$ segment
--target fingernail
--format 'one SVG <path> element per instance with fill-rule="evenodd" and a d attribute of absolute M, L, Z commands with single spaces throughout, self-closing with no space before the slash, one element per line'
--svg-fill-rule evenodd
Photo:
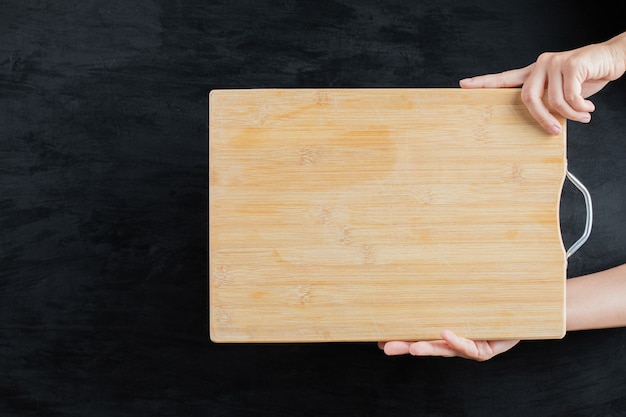
<path fill-rule="evenodd" d="M 591 117 L 590 115 L 586 115 L 582 117 L 581 120 L 582 123 L 589 123 L 591 121 Z"/>
<path fill-rule="evenodd" d="M 561 130 L 561 126 L 557 124 L 553 124 L 555 125 L 550 126 L 549 132 L 555 135 L 556 135 L 560 134 Z"/>

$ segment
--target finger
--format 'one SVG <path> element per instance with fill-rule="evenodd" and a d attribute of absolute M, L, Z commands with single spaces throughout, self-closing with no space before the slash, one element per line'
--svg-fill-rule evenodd
<path fill-rule="evenodd" d="M 558 120 L 552 115 L 543 101 L 543 96 L 545 91 L 546 79 L 545 71 L 538 67 L 527 79 L 522 88 L 521 99 L 528 109 L 533 118 L 546 130 L 552 134 L 557 135 L 561 133 L 561 126 Z"/>
<path fill-rule="evenodd" d="M 532 69 L 532 63 L 531 65 L 520 69 L 511 70 L 500 73 L 483 75 L 464 79 L 460 81 L 460 86 L 463 88 L 496 88 L 517 87 L 523 84 Z"/>
<path fill-rule="evenodd" d="M 565 99 L 573 109 L 581 114 L 581 118 L 575 119 L 584 123 L 589 122 L 591 118 L 591 114 L 589 114 L 595 110 L 595 105 L 590 100 L 586 100 L 583 95 L 583 91 L 582 83 L 577 76 L 574 75 L 567 71 L 563 76 L 563 90 Z"/>
<path fill-rule="evenodd" d="M 416 342 L 410 345 L 410 354 L 414 356 L 438 356 L 449 357 L 460 356 L 459 352 L 458 352 L 447 343 L 441 339 L 436 341 L 422 341 Z"/>
<path fill-rule="evenodd" d="M 387 342 L 378 342 L 377 345 L 380 350 L 384 350 L 384 347 Z"/>
<path fill-rule="evenodd" d="M 608 80 L 586 80 L 582 85 L 582 91 L 581 93 L 582 97 L 587 98 L 593 95 L 601 90 L 608 84 Z M 594 108 L 595 111 L 595 105 Z"/>
<path fill-rule="evenodd" d="M 584 110 L 584 112 L 578 111 L 571 106 L 569 101 L 564 92 L 565 88 L 564 84 L 563 75 L 561 72 L 560 67 L 553 67 L 555 68 L 550 70 L 548 85 L 548 101 L 553 110 L 560 114 L 567 119 L 584 122 L 588 122 L 590 119 L 590 114 Z M 569 99 L 575 99 L 575 97 L 571 97 L 571 93 L 568 93 Z M 581 96 L 580 100 L 584 102 Z M 567 82 L 572 86 L 571 85 L 571 81 Z"/>
<path fill-rule="evenodd" d="M 479 357 L 479 350 L 477 346 L 477 342 L 457 336 L 455 333 L 449 330 L 442 330 L 441 335 L 442 339 L 453 349 L 457 352 L 459 356 L 472 359 L 483 359 Z"/>
<path fill-rule="evenodd" d="M 389 356 L 402 355 L 409 353 L 410 342 L 398 341 L 391 341 L 385 343 L 383 347 L 384 353 Z"/>
<path fill-rule="evenodd" d="M 479 361 L 484 361 L 490 359 L 499 354 L 509 350 L 520 342 L 517 340 L 478 341 L 473 341 L 459 337 L 451 331 L 445 329 L 441 334 L 442 339 L 446 341 L 450 346 L 459 352 L 462 357 Z"/>

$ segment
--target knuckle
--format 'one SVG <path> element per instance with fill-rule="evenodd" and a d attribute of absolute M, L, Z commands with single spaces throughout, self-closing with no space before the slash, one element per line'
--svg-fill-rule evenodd
<path fill-rule="evenodd" d="M 536 102 L 536 99 L 534 95 L 530 92 L 523 89 L 522 90 L 521 95 L 521 99 L 524 104 L 529 105 L 530 105 Z"/>
<path fill-rule="evenodd" d="M 545 52 L 543 53 L 542 53 L 538 56 L 536 61 L 542 64 L 551 61 L 555 56 L 555 54 L 551 52 Z"/>
<path fill-rule="evenodd" d="M 580 67 L 583 63 L 581 59 L 578 56 L 574 55 L 566 58 L 561 64 L 564 71 L 573 71 Z"/>
<path fill-rule="evenodd" d="M 537 117 L 536 119 L 539 124 L 539 125 L 544 126 L 549 126 L 550 124 L 550 119 L 549 121 L 548 117 Z"/>
<path fill-rule="evenodd" d="M 580 96 L 576 94 L 572 93 L 569 93 L 565 95 L 565 100 L 570 103 L 578 103 L 580 98 Z"/>
<path fill-rule="evenodd" d="M 549 105 L 554 109 L 560 111 L 566 110 L 568 107 L 566 103 L 563 99 L 559 98 L 548 97 L 548 101 Z"/>

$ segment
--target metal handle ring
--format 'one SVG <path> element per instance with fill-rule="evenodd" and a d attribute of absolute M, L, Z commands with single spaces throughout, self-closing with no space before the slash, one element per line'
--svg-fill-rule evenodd
<path fill-rule="evenodd" d="M 566 254 L 568 259 L 572 255 L 586 242 L 589 237 L 591 233 L 593 221 L 593 212 L 591 196 L 589 192 L 582 182 L 567 170 L 567 177 L 574 186 L 583 194 L 585 202 L 587 215 L 586 217 L 585 228 L 583 233 L 581 237 L 567 250 Z"/>

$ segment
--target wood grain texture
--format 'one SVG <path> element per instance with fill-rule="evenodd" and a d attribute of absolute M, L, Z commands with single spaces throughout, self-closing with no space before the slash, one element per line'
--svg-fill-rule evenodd
<path fill-rule="evenodd" d="M 390 416 L 623 417 L 626 406 L 626 328 L 570 333 L 562 340 L 525 342 L 485 363 L 435 358 L 387 357 L 372 343 L 258 344 L 214 344 L 208 338 L 208 91 L 215 88 L 396 87 L 456 87 L 460 78 L 526 66 L 541 52 L 563 50 L 605 40 L 624 25 L 624 17 L 607 2 L 512 2 L 448 0 L 433 2 L 398 0 L 325 0 L 313 1 L 237 0 L 125 1 L 121 0 L 39 1 L 2 1 L 0 40 L 1 189 L 2 261 L 0 304 L 0 416 L 5 417 L 111 417 L 164 416 L 205 417 L 311 416 Z M 590 124 L 568 123 L 568 166 L 589 188 L 595 204 L 594 230 L 589 240 L 568 262 L 569 278 L 626 263 L 626 149 L 624 145 L 626 77 L 593 96 L 597 109 Z M 561 196 L 561 231 L 566 247 L 579 237 L 586 215 L 580 192 L 566 181 Z"/>
<path fill-rule="evenodd" d="M 269 89 L 265 90 L 215 90 L 210 93 L 209 148 L 210 318 L 211 339 L 220 342 L 357 341 L 435 339 L 444 327 L 473 339 L 560 338 L 564 333 L 564 296 L 566 261 L 559 226 L 559 200 L 565 172 L 565 135 L 551 137 L 532 122 L 516 90 L 403 89 Z"/>

